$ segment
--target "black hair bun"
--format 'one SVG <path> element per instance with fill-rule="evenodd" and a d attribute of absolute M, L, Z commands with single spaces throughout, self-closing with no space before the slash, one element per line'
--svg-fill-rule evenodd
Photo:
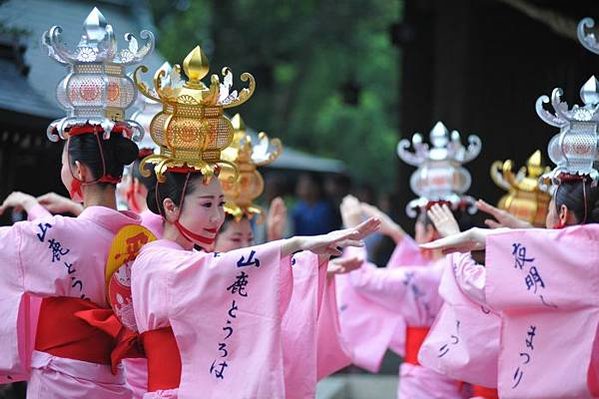
<path fill-rule="evenodd" d="M 131 164 L 135 159 L 136 161 L 139 151 L 138 146 L 130 139 L 126 138 L 119 134 L 112 136 L 112 140 L 115 140 L 115 149 L 114 147 L 115 160 L 119 163 L 123 165 L 127 165 Z"/>

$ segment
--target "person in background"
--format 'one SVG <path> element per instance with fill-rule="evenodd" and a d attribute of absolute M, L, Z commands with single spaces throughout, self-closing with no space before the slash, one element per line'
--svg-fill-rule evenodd
<path fill-rule="evenodd" d="M 344 197 L 351 193 L 352 185 L 351 178 L 347 175 L 329 174 L 325 176 L 323 186 L 325 195 L 330 202 L 335 212 L 335 228 L 341 227 L 342 225 L 341 215 L 339 211 L 339 208 Z"/>
<path fill-rule="evenodd" d="M 325 234 L 335 229 L 335 212 L 329 202 L 325 199 L 320 181 L 316 175 L 310 174 L 304 174 L 299 177 L 296 188 L 296 194 L 299 199 L 292 211 L 292 216 L 294 227 L 294 234 L 299 235 L 314 235 Z"/>

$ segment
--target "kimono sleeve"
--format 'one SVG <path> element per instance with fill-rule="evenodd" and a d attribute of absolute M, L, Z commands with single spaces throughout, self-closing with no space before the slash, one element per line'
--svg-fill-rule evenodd
<path fill-rule="evenodd" d="M 382 360 L 396 330 L 405 325 L 402 318 L 395 312 L 379 305 L 369 300 L 364 296 L 357 292 L 349 280 L 349 276 L 346 274 L 335 277 L 340 329 L 343 339 L 351 353 L 352 363 L 371 372 L 376 373 L 379 369 Z"/>
<path fill-rule="evenodd" d="M 27 236 L 26 222 L 22 222 L 9 227 L 0 228 L 0 266 L 2 270 L 0 281 L 0 317 L 2 321 L 0 325 L 0 342 L 3 343 L 0 350 L 0 383 L 7 383 L 28 379 L 31 354 L 33 348 L 35 329 L 34 321 L 30 314 L 32 297 L 28 296 L 24 281 L 25 269 L 23 263 L 23 251 L 28 241 L 36 245 L 39 244 Z"/>
<path fill-rule="evenodd" d="M 324 277 L 326 285 L 322 294 L 322 304 L 318 315 L 317 332 L 317 379 L 320 380 L 334 373 L 351 364 L 351 353 L 341 333 L 340 318 L 338 310 L 336 287 L 335 279 L 337 275 L 327 279 L 326 272 L 326 266 L 321 268 L 325 270 Z"/>
<path fill-rule="evenodd" d="M 425 265 L 429 262 L 422 256 L 422 253 L 418 245 L 410 236 L 406 234 L 394 250 L 387 264 L 387 268 L 391 269 L 403 266 L 416 266 Z"/>
<path fill-rule="evenodd" d="M 349 273 L 348 277 L 351 284 L 358 294 L 377 304 L 382 307 L 400 314 L 405 311 L 410 311 L 410 297 L 408 294 L 409 286 L 408 282 L 411 276 L 410 271 L 406 268 L 399 268 L 391 270 L 383 268 L 378 268 L 374 265 L 366 262 L 362 267 Z"/>
<path fill-rule="evenodd" d="M 485 293 L 487 271 L 485 266 L 476 263 L 473 259 L 471 255 L 468 253 L 453 257 L 452 268 L 455 275 L 455 281 L 465 295 L 473 301 L 486 307 L 487 303 Z"/>
<path fill-rule="evenodd" d="M 289 399 L 309 397 L 314 397 L 317 379 L 316 365 L 317 361 L 317 326 L 321 292 L 319 275 L 321 271 L 318 256 L 310 253 L 301 252 L 292 256 L 293 293 L 288 307 L 283 315 L 281 327 L 282 335 L 286 395 Z M 326 266 L 323 271 L 326 273 Z"/>
<path fill-rule="evenodd" d="M 464 256 L 469 258 L 469 254 L 452 254 L 451 258 L 452 267 L 445 267 L 438 292 L 443 296 L 444 303 L 434 323 L 419 352 L 418 357 L 420 364 L 437 372 L 457 380 L 488 387 L 497 387 L 497 380 L 500 330 L 501 322 L 500 317 L 493 311 L 473 301 L 467 297 L 457 284 L 454 270 L 457 263 L 465 261 Z"/>

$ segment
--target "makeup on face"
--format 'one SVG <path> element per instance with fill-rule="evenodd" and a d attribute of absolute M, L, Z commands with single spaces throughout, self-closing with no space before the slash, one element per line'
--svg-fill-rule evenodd
<path fill-rule="evenodd" d="M 188 240 L 203 247 L 212 245 L 215 242 L 217 233 L 224 221 L 224 198 L 220 184 L 217 179 L 212 179 L 209 183 L 205 184 L 200 179 L 192 184 L 198 184 L 193 192 L 186 197 L 183 203 L 179 218 L 175 223 L 175 225 L 181 234 Z"/>

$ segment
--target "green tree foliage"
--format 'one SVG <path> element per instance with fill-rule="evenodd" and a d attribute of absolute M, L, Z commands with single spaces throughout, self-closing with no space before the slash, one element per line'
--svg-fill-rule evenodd
<path fill-rule="evenodd" d="M 231 66 L 236 77 L 245 70 L 256 76 L 257 88 L 253 99 L 238 109 L 247 124 L 281 139 L 288 145 L 316 154 L 345 160 L 352 175 L 360 181 L 369 181 L 389 187 L 393 184 L 396 167 L 395 147 L 398 137 L 399 49 L 391 44 L 391 25 L 401 20 L 402 0 L 309 0 L 295 1 L 273 0 L 150 0 L 159 31 L 158 49 L 171 63 L 180 61 L 195 44 L 201 44 L 211 61 L 212 72 L 216 72 L 223 66 Z"/>

